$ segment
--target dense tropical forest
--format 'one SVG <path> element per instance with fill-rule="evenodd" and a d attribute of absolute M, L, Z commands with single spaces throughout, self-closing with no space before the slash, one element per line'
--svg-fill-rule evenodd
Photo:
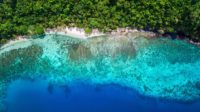
<path fill-rule="evenodd" d="M 199 42 L 200 38 L 200 0 L 0 0 L 0 40 L 2 43 L 7 40 L 14 38 L 18 35 L 27 35 L 42 34 L 45 28 L 52 28 L 58 26 L 75 26 L 83 28 L 88 32 L 93 28 L 97 28 L 102 31 L 107 31 L 121 27 L 128 27 L 142 29 L 147 29 L 151 31 L 162 32 L 170 32 L 183 34 L 189 38 Z"/>

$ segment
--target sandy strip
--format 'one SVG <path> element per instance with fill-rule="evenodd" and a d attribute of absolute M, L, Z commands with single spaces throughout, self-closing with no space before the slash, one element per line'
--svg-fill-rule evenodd
<path fill-rule="evenodd" d="M 83 30 L 85 29 L 75 27 L 69 28 L 70 27 L 66 27 L 64 28 L 49 29 L 48 28 L 45 32 L 45 34 L 59 34 L 73 37 L 83 39 L 85 39 L 96 36 L 101 36 L 106 34 L 104 33 L 103 33 L 97 30 L 98 29 L 93 29 L 91 33 L 89 34 L 88 34 Z"/>
<path fill-rule="evenodd" d="M 111 37 L 123 37 L 128 35 L 132 35 L 133 37 L 134 33 L 137 37 L 139 35 L 147 37 L 155 37 L 156 35 L 155 33 L 141 30 L 134 29 L 128 28 L 119 28 L 115 30 L 112 30 L 106 33 L 104 33 L 100 31 L 97 29 L 93 29 L 90 34 L 88 34 L 83 30 L 85 29 L 74 27 L 58 27 L 60 28 L 49 29 L 45 30 L 45 34 L 58 34 L 65 35 L 77 38 L 85 39 L 93 37 L 107 35 Z"/>

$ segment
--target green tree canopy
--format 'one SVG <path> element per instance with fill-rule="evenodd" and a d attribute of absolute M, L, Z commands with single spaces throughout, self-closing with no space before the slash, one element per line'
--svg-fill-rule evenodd
<path fill-rule="evenodd" d="M 200 41 L 200 0 L 0 0 L 0 39 L 8 39 L 13 37 L 17 35 L 28 35 L 39 34 L 43 33 L 45 28 L 67 25 L 71 25 L 72 23 L 76 26 L 84 28 L 88 31 L 88 29 L 97 28 L 103 31 L 106 31 L 111 29 L 115 29 L 119 27 L 129 27 L 142 29 L 147 28 L 150 30 L 161 30 L 167 32 L 181 32 L 188 36 L 189 38 Z"/>

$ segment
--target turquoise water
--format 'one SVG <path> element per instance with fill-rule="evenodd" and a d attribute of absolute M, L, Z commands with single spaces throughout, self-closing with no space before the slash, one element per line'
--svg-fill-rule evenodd
<path fill-rule="evenodd" d="M 15 92 L 5 92 L 11 83 L 16 80 L 21 79 L 27 80 L 44 79 L 51 85 L 55 85 L 59 86 L 64 85 L 73 85 L 77 80 L 86 83 L 84 84 L 93 86 L 100 85 L 108 85 L 112 84 L 131 89 L 139 93 L 139 95 L 166 100 L 170 100 L 184 102 L 191 102 L 200 98 L 200 48 L 180 40 L 172 40 L 164 38 L 149 39 L 141 37 L 111 38 L 106 36 L 102 37 L 96 37 L 85 40 L 59 35 L 47 35 L 43 38 L 29 39 L 29 40 L 3 46 L 0 50 L 0 87 L 2 99 L 5 99 L 6 95 Z"/>

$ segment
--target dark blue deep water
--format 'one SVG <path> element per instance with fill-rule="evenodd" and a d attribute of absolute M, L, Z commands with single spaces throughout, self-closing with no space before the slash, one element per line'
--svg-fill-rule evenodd
<path fill-rule="evenodd" d="M 183 103 L 174 101 L 164 100 L 156 98 L 151 98 L 142 96 L 135 91 L 131 89 L 117 85 L 113 84 L 105 85 L 95 85 L 86 84 L 82 82 L 78 82 L 72 85 L 65 85 L 57 87 L 48 84 L 46 81 L 42 80 L 33 81 L 27 80 L 17 80 L 11 84 L 8 90 L 8 95 L 7 99 L 8 103 L 8 112 L 200 112 L 200 101 Z"/>

